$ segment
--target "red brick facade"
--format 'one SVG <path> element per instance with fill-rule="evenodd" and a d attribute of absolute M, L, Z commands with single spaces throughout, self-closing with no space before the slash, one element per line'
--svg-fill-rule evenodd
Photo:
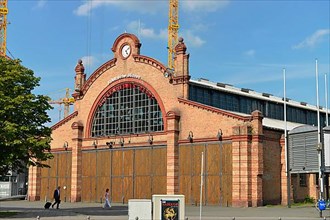
<path fill-rule="evenodd" d="M 140 50 L 141 45 L 138 38 L 131 34 L 123 34 L 115 40 L 112 49 L 115 57 L 102 65 L 86 80 L 83 64 L 80 60 L 75 69 L 75 101 L 73 114 L 53 126 L 52 153 L 63 152 L 63 143 L 68 143 L 68 149 L 71 153 L 70 202 L 78 202 L 82 200 L 82 181 L 83 166 L 85 162 L 82 155 L 83 151 L 92 150 L 96 139 L 91 137 L 91 127 L 96 109 L 101 101 L 113 89 L 122 83 L 129 82 L 141 85 L 156 99 L 162 112 L 164 124 L 164 131 L 152 133 L 152 146 L 166 146 L 166 194 L 178 194 L 180 190 L 180 160 L 184 160 L 179 154 L 180 146 L 190 142 L 186 139 L 191 132 L 193 136 L 191 140 L 194 144 L 204 144 L 220 141 L 231 144 L 231 155 L 225 155 L 231 157 L 232 191 L 228 192 L 231 197 L 231 206 L 260 206 L 266 203 L 279 203 L 286 204 L 286 185 L 283 144 L 280 131 L 265 130 L 262 124 L 263 117 L 261 112 L 257 111 L 246 117 L 195 102 L 189 100 L 189 56 L 186 52 L 186 47 L 182 39 L 176 47 L 175 70 L 174 74 L 168 71 L 166 67 L 155 59 L 141 55 Z M 149 134 L 134 134 L 127 136 L 97 138 L 98 149 L 107 149 L 107 142 L 114 142 L 113 148 L 128 147 L 150 146 L 147 140 Z M 30 168 L 29 175 L 29 200 L 40 200 L 40 187 L 45 189 L 40 180 L 40 168 Z M 130 54 L 124 58 L 121 50 L 126 43 L 131 46 Z M 121 146 L 118 142 L 119 137 L 125 140 L 125 146 Z M 217 136 L 221 130 L 221 137 Z"/>

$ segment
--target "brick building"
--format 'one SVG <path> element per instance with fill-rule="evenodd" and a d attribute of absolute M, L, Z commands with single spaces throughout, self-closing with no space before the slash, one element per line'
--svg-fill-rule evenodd
<path fill-rule="evenodd" d="M 86 80 L 83 63 L 79 61 L 75 69 L 74 112 L 53 126 L 51 147 L 55 158 L 47 162 L 52 168 L 29 168 L 29 200 L 51 199 L 53 190 L 58 185 L 62 186 L 62 200 L 74 202 L 85 201 L 100 201 L 106 188 L 109 188 L 112 201 L 125 203 L 132 198 L 150 198 L 154 194 L 184 194 L 187 204 L 199 204 L 201 163 L 202 151 L 204 156 L 204 167 L 203 204 L 227 206 L 260 206 L 266 204 L 287 204 L 285 162 L 283 110 L 283 100 L 268 94 L 261 94 L 245 89 L 238 89 L 232 86 L 220 83 L 212 83 L 206 80 L 191 80 L 189 73 L 189 56 L 182 38 L 175 48 L 175 71 L 169 69 L 157 60 L 140 54 L 140 41 L 135 35 L 124 33 L 115 40 L 112 49 L 114 58 L 103 64 Z M 288 101 L 289 112 L 288 127 L 290 129 L 302 124 L 314 123 L 315 107 L 305 104 Z M 315 175 L 304 175 L 305 185 L 300 185 L 301 177 L 296 175 L 292 177 L 293 200 L 301 200 L 307 195 L 317 198 L 317 189 L 315 182 Z M 295 112 L 301 112 L 307 116 L 298 120 Z"/>

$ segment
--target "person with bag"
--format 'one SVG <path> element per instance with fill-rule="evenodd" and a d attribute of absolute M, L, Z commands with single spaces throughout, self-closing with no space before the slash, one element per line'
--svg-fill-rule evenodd
<path fill-rule="evenodd" d="M 62 187 L 58 186 L 57 189 L 54 190 L 54 199 L 56 201 L 52 204 L 52 208 L 54 208 L 54 205 L 57 204 L 57 208 L 55 209 L 59 209 L 59 205 L 61 201 L 60 198 L 60 188 Z"/>
<path fill-rule="evenodd" d="M 105 200 L 105 204 L 103 206 L 104 210 L 106 208 L 111 208 L 111 206 L 109 198 L 109 189 L 107 188 L 105 193 L 104 196 Z"/>

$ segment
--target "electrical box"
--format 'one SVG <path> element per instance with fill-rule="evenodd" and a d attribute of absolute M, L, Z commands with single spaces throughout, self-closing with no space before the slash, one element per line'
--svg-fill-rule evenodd
<path fill-rule="evenodd" d="M 185 219 L 185 200 L 184 195 L 154 195 L 152 196 L 153 208 L 153 220 L 181 220 Z"/>
<path fill-rule="evenodd" d="M 128 200 L 128 210 L 129 220 L 151 220 L 152 218 L 152 203 L 150 199 L 132 199 Z"/>

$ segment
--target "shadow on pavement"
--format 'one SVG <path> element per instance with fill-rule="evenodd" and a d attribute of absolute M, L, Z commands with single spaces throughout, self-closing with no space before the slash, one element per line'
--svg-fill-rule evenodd
<path fill-rule="evenodd" d="M 113 206 L 109 209 L 104 209 L 100 207 L 93 207 L 89 206 L 85 207 L 72 207 L 68 208 L 64 207 L 59 209 L 51 209 L 53 208 L 48 209 L 31 207 L 7 207 L 2 205 L 0 208 L 0 211 L 4 211 L 17 212 L 17 215 L 8 217 L 5 218 L 18 218 L 16 219 L 25 218 L 36 218 L 37 216 L 42 217 L 51 217 L 72 216 L 87 215 L 94 216 L 128 216 L 128 206 Z"/>

